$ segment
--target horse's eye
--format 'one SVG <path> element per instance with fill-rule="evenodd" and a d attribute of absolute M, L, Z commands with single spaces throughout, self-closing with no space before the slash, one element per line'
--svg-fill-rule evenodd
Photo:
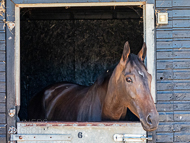
<path fill-rule="evenodd" d="M 127 77 L 126 80 L 128 82 L 132 82 L 132 79 L 129 77 Z"/>

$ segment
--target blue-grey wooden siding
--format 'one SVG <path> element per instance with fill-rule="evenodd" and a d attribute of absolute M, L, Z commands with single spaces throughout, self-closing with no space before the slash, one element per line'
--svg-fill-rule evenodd
<path fill-rule="evenodd" d="M 172 142 L 179 143 L 189 142 L 190 138 L 190 0 L 156 0 L 156 12 L 169 12 L 169 25 L 156 25 L 156 39 L 157 61 L 157 109 L 160 115 L 160 122 L 158 130 L 156 132 L 156 142 L 165 142 L 169 143 Z"/>
<path fill-rule="evenodd" d="M 6 85 L 6 78 L 5 67 L 6 63 L 5 59 L 6 55 L 5 44 L 5 25 L 3 21 L 5 18 L 5 6 L 4 4 L 6 3 L 2 3 L 2 0 L 0 3 L 0 143 L 2 143 L 6 142 Z"/>

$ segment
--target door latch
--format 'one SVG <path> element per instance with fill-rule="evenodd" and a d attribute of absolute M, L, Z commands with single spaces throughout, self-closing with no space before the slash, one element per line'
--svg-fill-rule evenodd
<path fill-rule="evenodd" d="M 129 134 L 114 134 L 113 139 L 114 137 L 114 141 L 133 141 L 140 142 L 148 140 L 152 140 L 152 136 L 148 135 L 150 136 L 143 135 L 139 135 Z"/>

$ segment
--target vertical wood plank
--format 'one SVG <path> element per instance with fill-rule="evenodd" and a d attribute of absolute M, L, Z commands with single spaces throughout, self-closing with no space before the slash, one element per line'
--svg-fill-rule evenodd
<path fill-rule="evenodd" d="M 155 98 L 156 94 L 156 60 L 155 56 L 156 58 L 155 47 L 155 35 L 154 31 L 155 33 L 154 20 L 154 4 L 146 4 L 146 39 L 147 39 L 149 40 L 146 40 L 147 47 L 148 51 L 147 49 L 147 61 L 150 61 L 147 64 L 147 68 L 149 73 L 152 75 L 151 92 L 154 102 L 156 102 L 156 96 Z"/>
<path fill-rule="evenodd" d="M 15 49 L 14 44 L 15 30 L 14 28 L 11 32 L 6 26 L 6 37 L 7 57 L 7 92 L 7 111 L 11 109 L 11 108 L 15 108 L 15 83 L 12 81 L 15 81 L 14 74 L 15 76 L 14 66 L 15 68 L 14 59 L 14 47 Z M 6 20 L 11 22 L 15 22 L 15 6 L 13 2 L 9 0 L 6 0 Z M 8 128 L 12 126 L 16 127 L 16 116 L 12 117 L 10 117 L 7 113 L 6 117 L 7 127 L 7 131 L 10 129 Z M 11 134 L 7 134 L 7 142 L 9 141 L 10 135 Z"/>
<path fill-rule="evenodd" d="M 16 106 L 20 106 L 20 9 L 19 7 L 15 7 L 15 56 L 13 57 L 15 57 L 14 61 L 15 59 L 15 64 L 14 68 L 15 74 L 15 81 L 14 79 L 15 85 L 15 90 L 16 90 L 15 92 L 16 100 L 15 102 Z"/>

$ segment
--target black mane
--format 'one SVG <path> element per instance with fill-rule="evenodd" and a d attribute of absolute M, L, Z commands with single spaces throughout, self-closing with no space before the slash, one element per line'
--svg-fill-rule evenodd
<path fill-rule="evenodd" d="M 115 65 L 111 67 L 106 70 L 99 76 L 98 77 L 96 81 L 98 85 L 102 85 L 105 81 L 109 80 L 113 72 L 113 71 L 117 65 L 118 64 Z"/>
<path fill-rule="evenodd" d="M 113 71 L 117 65 L 117 64 L 113 66 L 104 71 L 97 79 L 96 81 L 98 84 L 99 85 L 103 84 L 105 81 L 109 80 L 113 72 Z M 132 53 L 131 53 L 128 58 L 127 64 L 129 61 L 132 66 L 136 65 L 141 69 L 142 64 L 143 66 L 146 70 L 147 70 L 146 66 L 144 64 L 137 55 L 136 55 Z"/>

